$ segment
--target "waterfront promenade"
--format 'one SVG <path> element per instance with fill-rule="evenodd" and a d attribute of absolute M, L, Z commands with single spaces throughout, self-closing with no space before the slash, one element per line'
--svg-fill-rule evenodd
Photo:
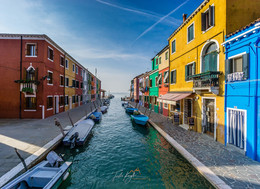
<path fill-rule="evenodd" d="M 178 126 L 174 126 L 170 120 L 166 117 L 162 115 L 149 110 L 145 111 L 144 107 L 138 105 L 139 110 L 149 116 L 150 116 L 150 120 L 154 123 L 171 137 L 189 153 L 194 157 L 208 168 L 217 176 L 232 188 L 241 189 L 250 188 L 260 188 L 260 163 L 246 157 L 241 152 L 230 146 L 228 147 L 220 143 L 215 141 L 210 137 L 205 134 L 195 132 L 186 130 Z M 202 174 L 204 167 L 196 167 Z M 135 107 L 137 105 L 134 103 L 130 103 Z M 189 162 L 193 160 L 188 159 Z"/>
<path fill-rule="evenodd" d="M 58 118 L 64 129 L 68 126 L 72 126 L 68 116 L 68 111 L 73 123 L 75 123 L 88 114 L 98 106 L 101 103 L 96 101 L 95 106 L 93 103 L 89 103 L 62 113 L 49 117 L 43 120 L 25 120 L 1 119 L 0 122 L 0 188 L 6 178 L 5 174 L 16 166 L 21 162 L 15 152 L 14 148 L 17 148 L 23 158 L 25 159 L 32 156 L 34 154 L 36 154 L 34 158 L 32 158 L 36 160 L 34 162 L 30 163 L 31 165 L 39 160 L 41 155 L 49 151 L 57 145 L 62 137 L 61 136 L 61 132 L 59 128 L 55 126 L 54 122 L 54 118 Z M 52 141 L 53 141 L 51 145 L 45 146 Z"/>

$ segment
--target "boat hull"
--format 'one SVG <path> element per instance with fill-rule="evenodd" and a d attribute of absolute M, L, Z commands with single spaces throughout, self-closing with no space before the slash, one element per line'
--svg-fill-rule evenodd
<path fill-rule="evenodd" d="M 138 109 L 136 108 L 126 108 L 126 113 L 133 114 L 134 111 L 138 111 Z"/>
<path fill-rule="evenodd" d="M 131 120 L 135 123 L 139 125 L 145 126 L 147 123 L 149 119 L 149 117 L 148 116 L 140 115 L 131 115 Z"/>

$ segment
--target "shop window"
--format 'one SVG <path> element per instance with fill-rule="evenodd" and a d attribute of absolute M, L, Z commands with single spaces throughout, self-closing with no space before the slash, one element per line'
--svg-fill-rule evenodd
<path fill-rule="evenodd" d="M 47 109 L 53 108 L 53 97 L 47 97 Z"/>
<path fill-rule="evenodd" d="M 37 108 L 36 103 L 36 97 L 25 97 L 24 102 L 24 109 L 31 110 L 36 110 L 36 106 Z"/>
<path fill-rule="evenodd" d="M 206 12 L 202 13 L 201 14 L 201 30 L 204 31 L 208 30 L 209 28 L 214 26 L 215 18 L 214 19 L 215 15 L 214 15 L 215 13 L 214 6 L 209 6 L 209 8 Z"/>
<path fill-rule="evenodd" d="M 185 66 L 185 81 L 188 81 L 192 79 L 188 76 L 196 75 L 195 74 L 195 63 L 191 63 L 193 64 L 189 64 Z"/>

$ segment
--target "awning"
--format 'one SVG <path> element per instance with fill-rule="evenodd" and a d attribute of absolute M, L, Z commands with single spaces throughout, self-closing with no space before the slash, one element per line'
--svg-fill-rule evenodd
<path fill-rule="evenodd" d="M 164 95 L 163 95 L 159 98 L 161 103 L 162 100 L 162 102 L 174 105 L 176 105 L 176 101 L 178 101 L 187 97 L 193 93 L 168 93 Z"/>

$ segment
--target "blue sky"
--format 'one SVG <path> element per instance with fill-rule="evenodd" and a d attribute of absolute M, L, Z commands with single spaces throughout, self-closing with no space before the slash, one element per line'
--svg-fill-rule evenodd
<path fill-rule="evenodd" d="M 123 0 L 39 0 L 0 0 L 1 4 L 0 11 L 0 33 L 11 33 L 46 34 L 78 61 L 93 73 L 97 67 L 97 74 L 102 82 L 102 88 L 114 92 L 127 92 L 129 89 L 130 81 L 133 77 L 151 69 L 151 58 L 163 48 L 168 42 L 167 40 L 170 35 L 182 22 L 182 14 L 185 13 L 189 15 L 198 7 L 202 0 Z"/>

